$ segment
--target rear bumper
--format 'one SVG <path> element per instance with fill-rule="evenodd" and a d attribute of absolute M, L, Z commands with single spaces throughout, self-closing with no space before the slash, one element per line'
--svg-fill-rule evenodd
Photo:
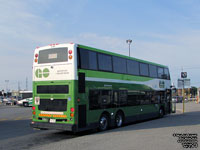
<path fill-rule="evenodd" d="M 76 125 L 70 124 L 59 124 L 53 123 L 39 122 L 31 122 L 30 125 L 32 128 L 43 129 L 51 129 L 58 130 L 71 131 L 76 132 L 77 130 L 77 129 Z"/>

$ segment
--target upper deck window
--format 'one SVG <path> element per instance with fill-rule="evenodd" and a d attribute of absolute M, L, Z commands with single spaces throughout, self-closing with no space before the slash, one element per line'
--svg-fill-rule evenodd
<path fill-rule="evenodd" d="M 98 56 L 98 60 L 99 70 L 106 71 L 112 71 L 112 57 L 109 55 L 99 53 Z"/>
<path fill-rule="evenodd" d="M 145 76 L 149 76 L 149 71 L 148 64 L 142 63 L 140 63 L 140 75 Z"/>
<path fill-rule="evenodd" d="M 164 75 L 164 68 L 160 67 L 158 67 L 158 78 L 159 78 L 163 79 Z"/>
<path fill-rule="evenodd" d="M 126 73 L 126 59 L 121 58 L 119 57 L 113 56 L 113 71 L 117 73 Z"/>
<path fill-rule="evenodd" d="M 79 67 L 83 69 L 86 69 L 97 70 L 97 56 L 96 52 L 91 51 L 80 48 L 79 47 L 80 58 Z"/>
<path fill-rule="evenodd" d="M 38 65 L 39 64 L 47 63 L 62 62 L 67 62 L 68 60 L 68 49 L 66 48 L 54 48 L 52 49 L 43 50 L 39 51 Z"/>
<path fill-rule="evenodd" d="M 139 75 L 139 62 L 132 60 L 127 60 L 127 73 L 133 75 Z"/>
<path fill-rule="evenodd" d="M 168 68 L 164 68 L 165 79 L 171 80 L 170 79 L 169 69 Z"/>
<path fill-rule="evenodd" d="M 157 78 L 158 74 L 157 71 L 157 67 L 153 65 L 149 65 L 149 69 L 150 77 Z"/>

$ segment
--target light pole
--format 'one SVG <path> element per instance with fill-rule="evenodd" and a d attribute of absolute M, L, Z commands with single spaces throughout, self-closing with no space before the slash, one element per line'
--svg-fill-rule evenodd
<path fill-rule="evenodd" d="M 132 41 L 133 40 L 129 39 L 125 41 L 127 42 L 125 43 L 128 43 L 129 47 L 129 58 L 130 56 L 130 46 L 132 42 Z"/>
<path fill-rule="evenodd" d="M 9 80 L 5 80 L 6 86 L 6 90 L 8 93 L 9 88 L 8 90 L 8 86 Z"/>

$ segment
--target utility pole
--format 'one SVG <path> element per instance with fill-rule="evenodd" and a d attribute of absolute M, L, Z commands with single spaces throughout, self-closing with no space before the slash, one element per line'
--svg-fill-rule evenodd
<path fill-rule="evenodd" d="M 20 82 L 18 80 L 18 91 L 22 90 L 21 89 L 20 86 Z"/>
<path fill-rule="evenodd" d="M 26 90 L 28 90 L 28 78 L 26 76 Z"/>

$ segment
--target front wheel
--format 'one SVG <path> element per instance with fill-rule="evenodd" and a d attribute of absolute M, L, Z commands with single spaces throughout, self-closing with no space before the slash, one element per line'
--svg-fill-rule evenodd
<path fill-rule="evenodd" d="M 102 131 L 108 130 L 107 129 L 109 125 L 109 120 L 107 115 L 103 114 L 100 118 L 99 123 L 99 130 Z"/>
<path fill-rule="evenodd" d="M 164 112 L 163 108 L 160 108 L 159 111 L 159 118 L 163 118 L 164 116 Z"/>
<path fill-rule="evenodd" d="M 123 117 L 122 113 L 117 113 L 115 117 L 115 126 L 117 127 L 121 127 L 123 124 Z"/>

